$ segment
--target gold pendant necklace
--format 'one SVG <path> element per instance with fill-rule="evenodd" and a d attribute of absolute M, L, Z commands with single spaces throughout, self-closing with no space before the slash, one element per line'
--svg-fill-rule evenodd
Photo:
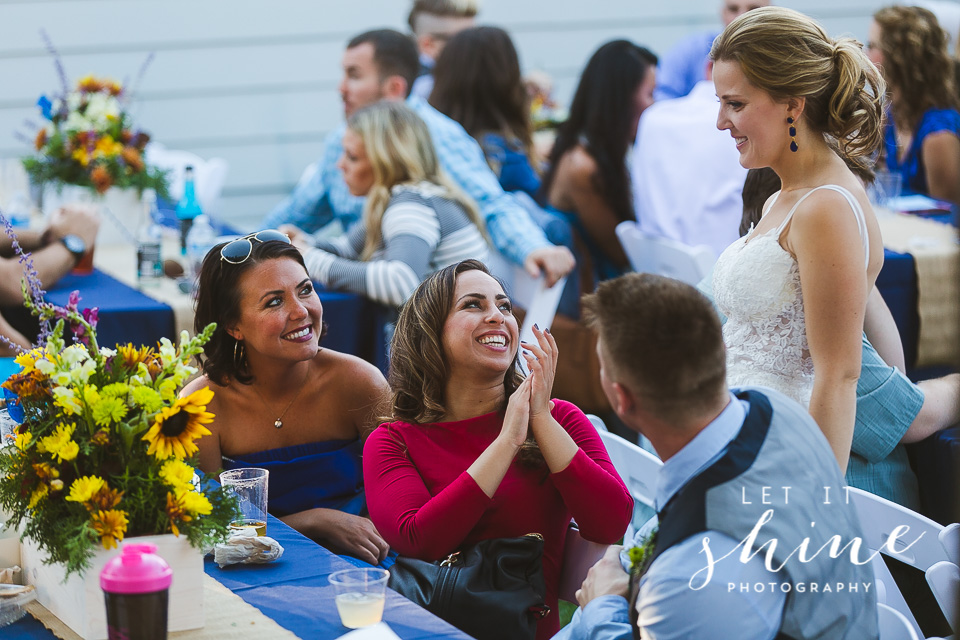
<path fill-rule="evenodd" d="M 274 426 L 277 430 L 283 427 L 282 419 L 295 401 L 296 401 L 305 385 L 306 380 L 309 374 L 309 364 L 308 366 L 302 382 L 295 395 L 279 415 L 274 422 Z M 271 408 L 257 388 L 253 386 L 254 391 L 261 400 L 269 413 L 272 413 Z"/>

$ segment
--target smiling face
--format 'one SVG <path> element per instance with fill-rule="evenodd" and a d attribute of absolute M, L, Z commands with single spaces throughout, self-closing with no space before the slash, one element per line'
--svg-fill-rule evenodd
<path fill-rule="evenodd" d="M 366 152 L 362 138 L 355 132 L 348 128 L 345 132 L 342 140 L 343 152 L 339 158 L 336 166 L 342 171 L 344 180 L 351 194 L 355 196 L 365 196 L 374 184 L 374 178 L 373 169 Z"/>
<path fill-rule="evenodd" d="M 753 169 L 771 166 L 775 168 L 784 153 L 790 153 L 787 117 L 793 114 L 788 104 L 775 101 L 768 93 L 756 87 L 749 82 L 736 61 L 716 61 L 713 67 L 713 79 L 720 102 L 717 125 L 719 130 L 729 130 L 740 153 L 740 163 L 744 168 Z"/>
<path fill-rule="evenodd" d="M 454 302 L 443 328 L 442 343 L 450 374 L 488 372 L 502 377 L 514 361 L 519 345 L 519 331 L 517 321 L 512 312 L 512 304 L 495 278 L 477 270 L 462 272 L 457 278 L 454 293 Z"/>
<path fill-rule="evenodd" d="M 307 360 L 317 355 L 322 316 L 322 305 L 303 266 L 291 259 L 279 258 L 260 262 L 241 276 L 238 282 L 240 293 L 240 316 L 227 332 L 237 340 L 243 341 L 248 354 L 283 358 L 295 361 Z"/>

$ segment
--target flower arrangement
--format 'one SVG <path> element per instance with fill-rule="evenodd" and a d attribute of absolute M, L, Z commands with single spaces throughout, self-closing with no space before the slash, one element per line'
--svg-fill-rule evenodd
<path fill-rule="evenodd" d="M 51 99 L 44 95 L 39 98 L 37 104 L 46 123 L 37 132 L 33 142 L 36 153 L 23 159 L 23 165 L 35 184 L 50 182 L 88 187 L 103 195 L 111 186 L 136 188 L 140 192 L 147 188 L 154 188 L 161 197 L 168 197 L 165 172 L 144 163 L 143 151 L 151 136 L 133 127 L 126 106 L 128 94 L 122 85 L 112 80 L 87 76 L 78 81 L 72 90 L 68 89 L 60 61 L 52 45 L 47 43 L 55 57 L 62 84 L 62 94 Z"/>
<path fill-rule="evenodd" d="M 26 282 L 23 286 L 26 306 L 45 323 L 57 321 L 43 344 L 16 357 L 22 370 L 1 385 L 17 396 L 22 415 L 11 445 L 0 449 L 0 506 L 10 513 L 11 524 L 24 526 L 23 533 L 49 554 L 50 561 L 63 563 L 69 573 L 84 569 L 98 546 L 108 550 L 130 536 L 169 533 L 186 536 L 194 548 L 210 547 L 227 536 L 229 524 L 238 514 L 235 500 L 218 487 L 195 481 L 196 439 L 211 432 L 205 427 L 215 416 L 205 410 L 214 393 L 206 387 L 180 399 L 177 392 L 197 368 L 187 365 L 214 333 L 213 323 L 193 339 L 184 330 L 178 349 L 165 337 L 155 349 L 127 344 L 111 349 L 97 346 L 95 311 L 80 313 L 75 295 L 65 309 L 32 298 Z M 76 341 L 68 345 L 63 332 L 72 326 Z"/>

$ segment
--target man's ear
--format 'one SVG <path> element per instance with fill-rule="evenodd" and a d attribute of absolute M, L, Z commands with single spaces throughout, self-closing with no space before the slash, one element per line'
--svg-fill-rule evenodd
<path fill-rule="evenodd" d="M 622 415 L 629 415 L 635 407 L 636 403 L 635 398 L 631 391 L 627 387 L 620 383 L 614 381 L 613 385 L 614 397 L 614 409 L 617 414 Z"/>
<path fill-rule="evenodd" d="M 390 100 L 401 101 L 405 100 L 409 92 L 409 88 L 406 80 L 402 77 L 398 75 L 390 75 L 381 83 L 381 91 L 384 98 Z"/>

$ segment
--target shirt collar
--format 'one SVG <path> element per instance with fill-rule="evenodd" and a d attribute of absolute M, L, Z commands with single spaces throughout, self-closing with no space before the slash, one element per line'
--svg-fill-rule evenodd
<path fill-rule="evenodd" d="M 738 434 L 747 414 L 749 403 L 739 399 L 731 393 L 730 401 L 720 414 L 694 437 L 686 446 L 665 462 L 658 476 L 656 496 L 656 507 L 659 512 L 678 490 L 684 486 L 691 478 L 721 455 L 727 446 Z"/>

